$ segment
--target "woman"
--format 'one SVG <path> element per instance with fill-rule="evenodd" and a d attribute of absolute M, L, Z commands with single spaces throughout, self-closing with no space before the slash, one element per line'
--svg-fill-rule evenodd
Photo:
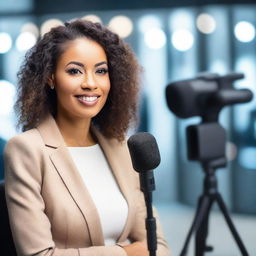
<path fill-rule="evenodd" d="M 131 50 L 118 36 L 99 24 L 81 20 L 77 20 L 58 27 L 54 28 L 41 39 L 28 54 L 19 75 L 19 93 L 15 108 L 19 115 L 19 122 L 24 132 L 11 139 L 6 146 L 5 155 L 6 197 L 13 237 L 18 255 L 111 256 L 148 256 L 146 244 L 145 217 L 145 207 L 142 194 L 139 189 L 138 177 L 132 168 L 125 140 L 125 134 L 130 124 L 135 119 L 138 85 L 139 67 Z M 158 256 L 168 256 L 169 252 L 158 222 Z"/>

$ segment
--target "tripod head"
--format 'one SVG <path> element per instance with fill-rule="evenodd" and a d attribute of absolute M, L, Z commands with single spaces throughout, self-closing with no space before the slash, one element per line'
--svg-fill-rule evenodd
<path fill-rule="evenodd" d="M 186 131 L 187 133 L 187 139 L 188 159 L 200 161 L 206 169 L 224 167 L 226 164 L 225 150 L 226 140 L 226 134 L 225 130 L 218 122 L 219 113 L 225 106 L 248 102 L 252 99 L 253 95 L 251 91 L 247 89 L 236 90 L 233 86 L 234 81 L 245 77 L 242 73 L 232 73 L 222 76 L 210 73 L 204 73 L 194 78 L 171 83 L 166 87 L 166 98 L 169 109 L 176 115 L 181 118 L 186 118 L 196 116 L 200 116 L 202 120 L 201 124 L 188 126 Z"/>

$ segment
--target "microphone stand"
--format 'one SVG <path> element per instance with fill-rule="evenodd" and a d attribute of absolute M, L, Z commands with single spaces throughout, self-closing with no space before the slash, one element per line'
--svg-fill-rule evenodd
<path fill-rule="evenodd" d="M 155 140 L 154 136 L 148 133 L 137 133 L 129 138 L 127 142 L 131 157 L 132 163 L 134 170 L 139 173 L 140 183 L 140 189 L 144 194 L 145 203 L 146 207 L 147 215 L 145 220 L 145 224 L 147 236 L 147 245 L 150 256 L 156 256 L 157 245 L 156 226 L 156 220 L 153 215 L 152 202 L 152 191 L 155 190 L 155 184 L 153 172 L 153 169 L 157 167 L 160 163 L 160 155 L 156 140 Z"/>
<path fill-rule="evenodd" d="M 156 256 L 157 245 L 156 228 L 156 220 L 153 215 L 152 200 L 152 191 L 155 190 L 155 184 L 153 172 L 152 170 L 148 171 L 143 171 L 139 173 L 140 177 L 140 186 L 141 190 L 144 194 L 147 212 L 147 216 L 145 220 L 146 227 L 147 233 L 147 242 L 148 250 L 150 254 L 150 256 Z"/>

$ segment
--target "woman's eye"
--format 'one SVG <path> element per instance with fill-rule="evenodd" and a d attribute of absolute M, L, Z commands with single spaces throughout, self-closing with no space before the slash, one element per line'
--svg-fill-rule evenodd
<path fill-rule="evenodd" d="M 70 68 L 72 69 L 68 69 L 67 72 L 68 73 L 72 75 L 78 74 L 82 74 L 82 73 L 79 69 L 75 68 Z"/>
<path fill-rule="evenodd" d="M 102 68 L 100 69 L 99 69 L 95 72 L 101 74 L 105 74 L 109 71 L 108 70 L 107 68 Z"/>

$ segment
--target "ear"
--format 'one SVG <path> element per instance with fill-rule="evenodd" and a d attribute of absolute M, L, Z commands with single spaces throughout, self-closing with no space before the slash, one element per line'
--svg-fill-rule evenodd
<path fill-rule="evenodd" d="M 52 74 L 49 78 L 48 76 L 47 82 L 49 86 L 54 86 L 55 84 L 54 79 L 54 75 Z"/>

